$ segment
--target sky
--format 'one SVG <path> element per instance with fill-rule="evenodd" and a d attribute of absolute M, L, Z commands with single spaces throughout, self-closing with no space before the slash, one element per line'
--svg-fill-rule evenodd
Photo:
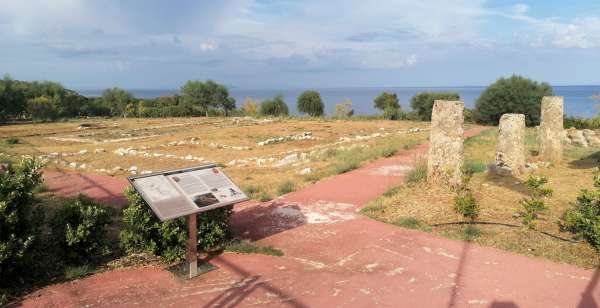
<path fill-rule="evenodd" d="M 600 0 L 536 0 L 522 1 L 500 0 L 305 0 L 230 0 L 214 1 L 96 0 L 0 0 L 0 72 L 21 80 L 52 80 L 74 89 L 96 89 L 117 86 L 132 89 L 177 89 L 187 80 L 214 80 L 232 87 L 247 89 L 403 86 L 453 86 L 486 85 L 503 76 L 517 74 L 556 85 L 600 85 Z"/>

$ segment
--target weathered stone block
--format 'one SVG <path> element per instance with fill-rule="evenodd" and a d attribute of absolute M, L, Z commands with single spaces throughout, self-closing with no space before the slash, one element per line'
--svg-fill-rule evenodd
<path fill-rule="evenodd" d="M 428 170 L 427 179 L 431 182 L 443 182 L 452 185 L 459 185 L 462 181 L 462 171 L 464 155 L 464 133 L 463 120 L 464 103 L 460 101 L 453 101 L 435 100 L 432 112 L 430 138 L 430 146 L 428 156 Z"/>
<path fill-rule="evenodd" d="M 562 161 L 563 151 L 564 130 L 563 125 L 563 97 L 557 96 L 552 96 L 550 97 L 543 97 L 541 107 L 541 120 L 539 132 L 540 154 L 541 159 L 554 163 Z"/>
<path fill-rule="evenodd" d="M 524 144 L 525 132 L 525 114 L 503 114 L 499 123 L 499 131 L 496 155 L 496 167 L 506 169 L 510 171 L 509 173 L 515 175 L 521 174 L 525 166 L 526 161 L 525 156 L 525 148 Z"/>

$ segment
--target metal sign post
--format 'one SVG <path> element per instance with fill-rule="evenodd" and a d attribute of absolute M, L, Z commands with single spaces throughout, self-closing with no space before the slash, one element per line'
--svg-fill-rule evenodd
<path fill-rule="evenodd" d="M 232 205 L 249 199 L 215 164 L 172 170 L 144 175 L 127 177 L 130 183 L 142 197 L 161 221 L 183 217 L 187 217 L 188 231 L 188 238 L 186 252 L 186 262 L 183 267 L 186 278 L 192 278 L 199 275 L 197 246 L 198 242 L 197 215 L 206 211 Z M 211 265 L 204 261 L 201 268 L 202 273 L 215 268 Z"/>

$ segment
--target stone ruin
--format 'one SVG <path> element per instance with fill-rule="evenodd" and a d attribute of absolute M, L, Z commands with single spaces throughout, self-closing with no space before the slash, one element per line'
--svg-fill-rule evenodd
<path fill-rule="evenodd" d="M 495 167 L 495 171 L 500 174 L 507 174 L 518 175 L 522 173 L 526 163 L 525 148 L 525 114 L 503 114 L 499 123 L 499 131 L 496 155 Z"/>
<path fill-rule="evenodd" d="M 431 121 L 430 142 L 430 146 L 428 156 L 428 165 L 427 180 L 430 182 L 443 182 L 454 186 L 462 183 L 462 171 L 464 155 L 464 134 L 463 119 L 464 103 L 461 101 L 454 101 L 436 100 L 433 105 Z"/>
<path fill-rule="evenodd" d="M 564 130 L 563 125 L 563 97 L 557 96 L 547 96 L 542 98 L 541 111 L 541 121 L 539 129 L 539 139 L 540 149 L 539 153 L 542 160 L 554 163 L 562 161 L 563 151 Z"/>
<path fill-rule="evenodd" d="M 596 132 L 592 130 L 588 129 L 578 130 L 574 127 L 565 130 L 564 137 L 565 142 L 574 146 L 581 147 L 600 147 L 600 136 L 596 134 Z"/>

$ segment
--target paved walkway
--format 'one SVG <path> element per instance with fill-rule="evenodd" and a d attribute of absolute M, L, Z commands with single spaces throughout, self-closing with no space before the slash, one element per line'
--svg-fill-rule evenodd
<path fill-rule="evenodd" d="M 284 251 L 285 256 L 243 255 L 227 253 L 210 260 L 219 269 L 189 281 L 178 280 L 161 268 L 128 269 L 105 272 L 81 280 L 48 287 L 33 294 L 22 302 L 26 306 L 145 306 L 208 307 L 259 306 L 306 307 L 539 307 L 598 307 L 600 300 L 600 271 L 592 271 L 443 238 L 374 221 L 358 214 L 359 208 L 394 185 L 401 183 L 415 157 L 426 153 L 426 144 L 373 163 L 351 172 L 328 179 L 268 203 L 248 202 L 237 206 L 232 221 L 234 229 L 264 245 L 272 245 Z M 67 174 L 48 177 L 51 187 L 69 187 L 72 192 L 79 191 L 74 187 L 87 187 L 88 193 L 95 197 L 118 196 L 124 180 Z M 89 178 L 103 188 L 108 183 L 116 190 L 91 188 Z M 467 134 L 478 134 L 481 129 L 473 129 Z M 52 179 L 61 179 L 57 185 Z"/>

